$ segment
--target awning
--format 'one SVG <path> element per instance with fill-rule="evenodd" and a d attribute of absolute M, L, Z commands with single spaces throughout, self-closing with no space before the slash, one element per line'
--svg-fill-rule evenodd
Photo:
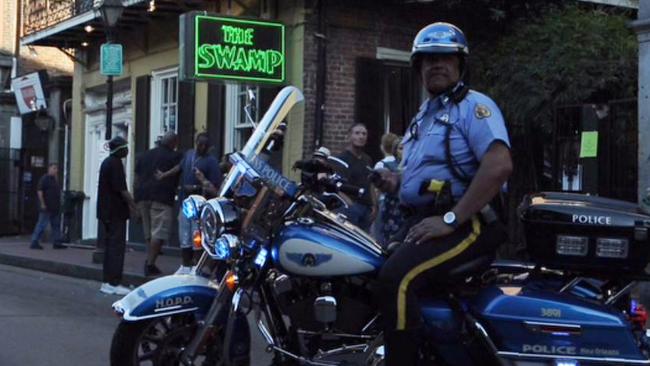
<path fill-rule="evenodd" d="M 26 35 L 21 38 L 21 45 L 49 46 L 63 48 L 80 48 L 88 44 L 104 42 L 105 38 L 104 25 L 99 8 L 93 8 L 41 30 Z M 196 10 L 203 4 L 203 0 L 155 0 L 155 11 L 150 12 L 149 0 L 123 0 L 122 2 L 125 8 L 116 27 L 122 32 L 134 31 L 151 22 L 152 20 L 177 17 L 187 11 Z"/>

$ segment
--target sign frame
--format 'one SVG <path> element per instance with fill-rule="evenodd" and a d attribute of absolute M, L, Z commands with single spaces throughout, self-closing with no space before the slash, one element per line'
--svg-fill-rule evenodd
<path fill-rule="evenodd" d="M 100 74 L 104 76 L 120 76 L 123 74 L 124 64 L 124 59 L 123 48 L 122 44 L 116 43 L 112 43 L 108 42 L 102 44 L 100 48 Z M 119 68 L 107 68 L 105 64 L 105 57 L 111 52 L 110 49 L 115 49 L 115 51 L 111 51 L 119 55 Z"/>
<path fill-rule="evenodd" d="M 218 14 L 203 12 L 193 11 L 180 15 L 179 47 L 180 57 L 179 76 L 181 80 L 216 82 L 240 82 L 256 84 L 283 85 L 286 81 L 286 31 L 285 26 L 282 22 L 257 19 L 229 17 Z M 213 62 L 217 67 L 207 72 L 200 70 L 200 60 L 214 59 L 225 54 L 231 50 L 233 55 L 256 55 L 265 61 L 255 64 L 259 67 L 274 70 L 273 74 L 268 77 L 261 76 L 262 72 L 258 70 L 253 71 L 247 70 L 229 70 L 225 67 L 219 68 L 219 61 Z M 238 38 L 232 37 L 230 42 L 226 42 L 225 34 L 219 37 L 214 34 L 208 37 L 219 38 L 224 42 L 215 45 L 202 42 L 200 30 L 202 25 L 207 27 L 208 22 L 214 23 L 221 28 L 219 32 L 226 32 L 223 27 L 230 27 L 239 30 Z M 270 30 L 264 37 L 266 43 L 270 42 L 274 45 L 266 49 L 254 49 L 255 32 L 261 30 Z M 250 33 L 247 38 L 241 32 L 246 25 Z M 250 68 L 253 62 L 247 64 Z M 222 60 L 224 67 L 226 61 Z M 222 69 L 225 73 L 219 73 Z"/>
<path fill-rule="evenodd" d="M 33 113 L 48 108 L 47 101 L 48 95 L 44 86 L 48 81 L 48 76 L 46 70 L 41 70 L 21 75 L 12 79 L 11 84 L 16 100 L 16 104 L 20 114 L 23 115 Z"/>

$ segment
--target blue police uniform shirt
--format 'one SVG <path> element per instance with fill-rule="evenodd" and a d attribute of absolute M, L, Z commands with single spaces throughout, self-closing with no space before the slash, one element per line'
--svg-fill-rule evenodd
<path fill-rule="evenodd" d="M 434 99 L 429 99 L 423 103 L 418 113 L 407 130 L 403 140 L 404 148 L 403 154 L 404 158 L 400 196 L 401 202 L 414 208 L 425 207 L 433 203 L 433 195 L 419 193 L 422 183 L 431 179 L 451 181 L 454 200 L 458 201 L 466 191 L 467 184 L 454 177 L 447 164 L 445 143 L 447 124 L 452 126 L 450 138 L 450 151 L 457 165 L 468 177 L 473 177 L 477 172 L 480 162 L 492 143 L 500 141 L 510 148 L 509 138 L 501 112 L 495 103 L 487 96 L 472 89 L 460 103 L 455 104 L 446 96 L 440 96 Z"/>

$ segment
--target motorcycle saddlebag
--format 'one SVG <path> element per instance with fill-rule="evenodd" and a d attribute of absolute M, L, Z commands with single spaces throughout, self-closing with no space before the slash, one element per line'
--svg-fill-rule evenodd
<path fill-rule="evenodd" d="M 504 288 L 492 287 L 482 291 L 477 297 L 471 309 L 475 316 L 478 325 L 493 346 L 499 358 L 513 361 L 504 365 L 560 365 L 551 360 L 562 359 L 580 360 L 579 365 L 619 365 L 646 364 L 650 362 L 640 349 L 627 320 L 617 310 L 588 301 L 569 294 L 523 288 Z"/>
<path fill-rule="evenodd" d="M 595 275 L 642 275 L 649 260 L 650 252 L 650 243 L 648 233 L 650 226 L 650 216 L 643 214 L 636 204 L 623 201 L 580 194 L 549 192 L 545 192 L 526 196 L 520 207 L 519 215 L 524 225 L 527 249 L 533 261 L 545 267 Z"/>

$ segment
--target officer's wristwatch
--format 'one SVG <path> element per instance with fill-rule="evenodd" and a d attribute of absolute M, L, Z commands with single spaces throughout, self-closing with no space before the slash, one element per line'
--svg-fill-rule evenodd
<path fill-rule="evenodd" d="M 455 214 L 453 211 L 447 211 L 443 216 L 443 222 L 454 229 L 458 228 L 459 225 Z"/>

